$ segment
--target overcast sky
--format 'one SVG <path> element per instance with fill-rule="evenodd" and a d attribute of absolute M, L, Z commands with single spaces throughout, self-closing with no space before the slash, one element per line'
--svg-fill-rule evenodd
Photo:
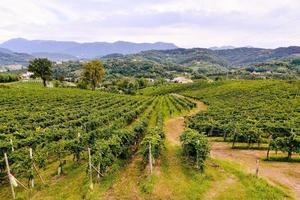
<path fill-rule="evenodd" d="M 272 47 L 296 45 L 300 46 L 300 0 L 0 0 L 0 42 L 17 37 L 21 37 L 29 39 L 72 40 L 81 42 L 102 41 L 114 42 L 119 40 L 137 42 L 154 42 L 158 41 L 171 42 L 181 47 L 206 47 L 227 45 L 242 46 Z"/>

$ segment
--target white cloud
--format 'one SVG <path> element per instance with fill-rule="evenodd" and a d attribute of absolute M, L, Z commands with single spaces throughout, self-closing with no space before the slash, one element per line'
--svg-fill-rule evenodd
<path fill-rule="evenodd" d="M 30 39 L 46 39 L 92 41 L 108 41 L 125 40 L 139 42 L 151 42 L 160 41 L 173 42 L 184 47 L 206 47 L 218 45 L 234 45 L 239 46 L 248 45 L 268 47 L 295 45 L 300 45 L 300 29 L 299 25 L 300 17 L 300 1 L 295 0 L 182 0 L 65 0 L 0 0 L 0 42 L 15 37 L 24 37 Z"/>

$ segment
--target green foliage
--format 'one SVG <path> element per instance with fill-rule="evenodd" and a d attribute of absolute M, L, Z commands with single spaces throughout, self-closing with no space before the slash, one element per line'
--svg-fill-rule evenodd
<path fill-rule="evenodd" d="M 0 83 L 12 82 L 17 81 L 19 80 L 19 76 L 15 74 L 5 73 L 0 73 Z"/>
<path fill-rule="evenodd" d="M 292 153 L 300 153 L 300 133 L 297 134 L 293 132 L 292 132 L 285 134 L 286 135 L 275 137 L 277 138 L 273 140 L 271 144 L 271 147 L 276 150 L 279 150 L 283 152 L 287 152 L 288 154 L 288 159 L 290 160 L 292 157 Z"/>
<path fill-rule="evenodd" d="M 46 86 L 46 81 L 51 79 L 52 71 L 52 62 L 49 60 L 45 58 L 37 58 L 31 61 L 28 67 L 28 71 L 32 72 L 34 73 L 33 77 L 39 77 L 43 80 L 43 84 L 45 88 Z"/>
<path fill-rule="evenodd" d="M 129 96 L 79 90 L 75 89 L 55 88 L 48 90 L 29 84 L 20 83 L 13 86 L 9 90 L 0 88 L 0 97 L 1 105 L 0 112 L 5 114 L 0 119 L 0 153 L 8 152 L 9 159 L 12 166 L 12 172 L 18 172 L 19 169 L 24 169 L 17 175 L 28 177 L 29 169 L 23 152 L 28 155 L 28 146 L 33 147 L 34 158 L 38 158 L 40 153 L 43 153 L 45 162 L 41 158 L 35 162 L 40 166 L 45 166 L 49 161 L 58 160 L 59 171 L 63 174 L 65 165 L 65 157 L 72 154 L 75 160 L 79 162 L 86 151 L 88 146 L 92 147 L 92 156 L 95 163 L 100 162 L 103 174 L 118 158 L 125 157 L 130 153 L 130 146 L 134 144 L 143 135 L 147 122 L 148 115 L 141 119 L 127 132 L 126 127 L 134 122 L 148 107 L 152 105 L 153 98 Z M 10 138 L 13 138 L 15 152 L 11 152 Z M 3 171 L 3 162 L 0 162 L 0 175 Z M 22 92 L 20 93 L 18 87 L 22 87 Z M 103 154 L 99 158 L 99 153 Z"/>
<path fill-rule="evenodd" d="M 289 136 L 290 130 L 293 129 L 295 134 L 299 135 L 299 121 L 300 121 L 298 109 L 300 105 L 299 95 L 300 87 L 299 81 L 219 81 L 221 82 L 209 84 L 207 87 L 199 88 L 186 88 L 186 91 L 182 92 L 185 95 L 200 99 L 209 105 L 208 110 L 190 118 L 188 125 L 189 127 L 205 133 L 210 136 L 223 136 L 225 141 L 230 138 L 234 146 L 236 142 L 247 142 L 249 147 L 256 142 L 259 146 L 262 142 L 266 143 L 271 135 L 273 138 Z"/>
<path fill-rule="evenodd" d="M 153 109 L 154 111 L 149 124 L 150 128 L 147 128 L 146 135 L 141 142 L 140 147 L 140 153 L 142 154 L 145 163 L 148 162 L 150 150 L 151 148 L 151 154 L 153 158 L 158 159 L 161 154 L 164 147 L 165 136 L 164 129 L 164 122 L 167 117 L 173 117 L 173 114 L 178 113 L 189 110 L 195 107 L 195 103 L 191 102 L 184 98 L 173 95 L 165 95 L 163 96 L 156 97 L 156 103 Z"/>
<path fill-rule="evenodd" d="M 71 79 L 71 81 L 75 81 L 75 78 L 78 78 L 80 75 L 80 73 L 83 68 L 83 63 L 82 63 L 78 61 L 65 61 L 67 62 L 58 63 L 60 64 L 56 63 L 53 67 L 53 78 L 57 80 L 59 80 L 60 77 L 63 77 Z"/>
<path fill-rule="evenodd" d="M 91 84 L 92 90 L 95 90 L 96 86 L 102 81 L 105 73 L 102 62 L 99 60 L 93 60 L 86 63 L 85 64 L 83 68 L 83 75 L 86 81 Z"/>
<path fill-rule="evenodd" d="M 207 137 L 202 133 L 198 133 L 197 131 L 190 129 L 186 129 L 180 137 L 182 144 L 184 155 L 185 155 L 191 158 L 196 162 L 198 168 L 202 171 L 204 170 L 204 165 L 207 158 L 210 152 L 210 145 L 209 145 Z"/>
<path fill-rule="evenodd" d="M 88 87 L 88 82 L 84 79 L 86 78 L 80 78 L 76 84 L 77 88 L 83 89 L 87 89 Z"/>
<path fill-rule="evenodd" d="M 164 146 L 164 141 L 161 134 L 159 129 L 150 129 L 147 134 L 142 141 L 140 151 L 144 158 L 144 160 L 147 160 L 149 156 L 149 148 L 151 144 L 151 153 L 154 159 L 159 157 Z"/>

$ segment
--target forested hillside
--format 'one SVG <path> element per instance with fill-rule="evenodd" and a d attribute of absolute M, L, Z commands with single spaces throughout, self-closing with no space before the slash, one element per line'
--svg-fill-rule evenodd
<path fill-rule="evenodd" d="M 14 64 L 26 65 L 30 59 L 34 59 L 32 58 L 34 57 L 28 54 L 23 53 L 19 53 L 13 52 L 7 49 L 1 48 L 0 49 L 0 68 L 2 64 L 3 65 L 16 65 Z"/>

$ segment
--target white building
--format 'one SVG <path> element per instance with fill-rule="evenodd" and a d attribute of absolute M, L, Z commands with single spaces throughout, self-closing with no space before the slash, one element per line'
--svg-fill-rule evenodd
<path fill-rule="evenodd" d="M 34 73 L 27 71 L 27 72 L 22 74 L 21 77 L 23 79 L 30 79 L 30 78 Z"/>
<path fill-rule="evenodd" d="M 172 82 L 177 83 L 190 83 L 194 82 L 190 79 L 183 77 L 177 77 L 178 78 L 174 78 L 172 81 Z"/>

